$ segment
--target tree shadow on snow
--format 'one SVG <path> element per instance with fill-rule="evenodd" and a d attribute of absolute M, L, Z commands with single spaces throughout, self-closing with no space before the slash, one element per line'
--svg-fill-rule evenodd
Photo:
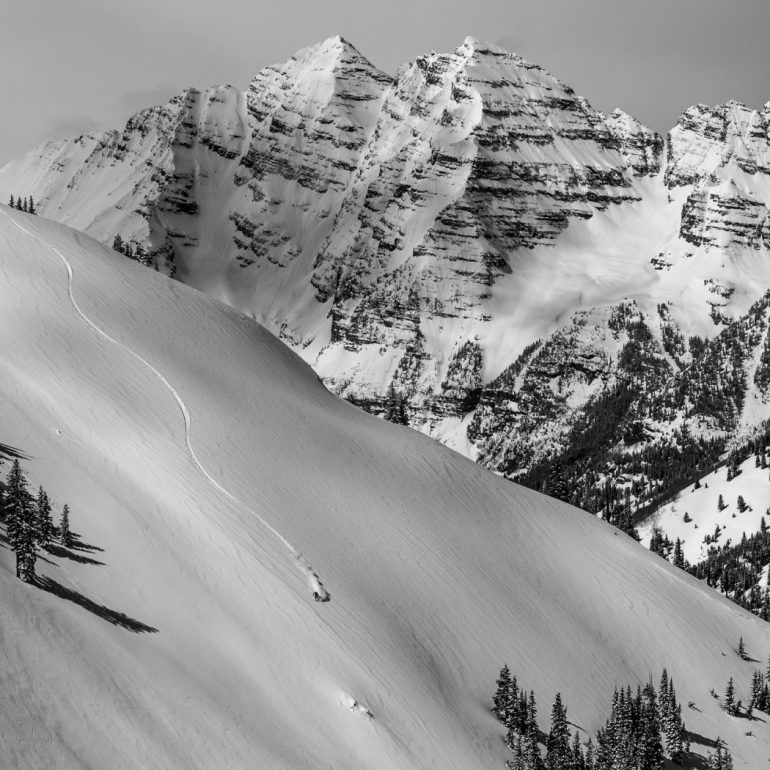
<path fill-rule="evenodd" d="M 49 577 L 45 576 L 37 576 L 35 582 L 38 588 L 64 599 L 72 602 L 82 607 L 90 612 L 115 625 L 135 633 L 156 633 L 158 629 L 143 623 L 122 613 L 95 602 L 77 591 L 66 587 Z"/>
<path fill-rule="evenodd" d="M 66 558 L 81 564 L 98 565 L 104 566 L 104 562 L 99 561 L 80 554 L 57 544 L 52 544 L 46 548 L 47 552 L 56 557 L 62 558 Z M 97 550 L 104 550 L 102 549 L 94 549 Z"/>
<path fill-rule="evenodd" d="M 712 739 L 695 732 L 685 729 L 683 736 L 688 743 L 697 744 L 706 748 L 705 752 L 701 754 L 691 750 L 685 753 L 682 764 L 679 766 L 690 770 L 709 770 L 709 765 L 707 757 L 708 753 L 715 751 L 717 746 L 717 739 Z M 665 766 L 674 768 L 678 766 L 672 764 Z"/>
<path fill-rule="evenodd" d="M 685 729 L 684 734 L 685 740 L 691 743 L 696 743 L 707 747 L 710 749 L 716 749 L 717 744 L 716 740 L 701 735 L 695 732 Z"/>
<path fill-rule="evenodd" d="M 15 447 L 0 443 L 0 459 L 11 459 L 28 460 L 30 456 L 25 453 L 21 450 Z"/>
<path fill-rule="evenodd" d="M 71 532 L 71 540 L 70 549 L 72 550 L 90 552 L 104 552 L 103 548 L 83 542 L 79 533 Z"/>

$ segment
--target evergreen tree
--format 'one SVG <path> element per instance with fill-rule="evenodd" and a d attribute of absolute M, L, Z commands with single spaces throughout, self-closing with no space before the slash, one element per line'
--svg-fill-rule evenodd
<path fill-rule="evenodd" d="M 726 749 L 722 740 L 718 736 L 716 744 L 716 750 L 714 754 L 709 754 L 708 759 L 708 766 L 709 770 L 733 770 L 733 764 L 732 757 Z"/>
<path fill-rule="evenodd" d="M 744 640 L 743 640 L 742 635 L 739 639 L 739 645 L 738 643 L 737 653 L 742 660 L 746 660 L 747 656 Z"/>
<path fill-rule="evenodd" d="M 69 508 L 67 504 L 65 504 L 62 511 L 59 528 L 59 538 L 62 545 L 69 548 L 72 544 L 72 535 L 70 530 L 69 513 Z"/>
<path fill-rule="evenodd" d="M 557 460 L 550 467 L 543 491 L 545 493 L 552 497 L 566 502 L 570 501 L 571 495 L 569 487 L 566 480 L 563 465 Z"/>
<path fill-rule="evenodd" d="M 141 244 L 137 244 L 134 257 L 139 263 L 145 266 L 149 266 L 151 263 L 151 259 L 144 248 Z"/>
<path fill-rule="evenodd" d="M 22 211 L 26 213 L 27 211 L 28 213 L 28 206 L 27 197 L 25 196 L 23 200 Z"/>
<path fill-rule="evenodd" d="M 497 689 L 493 699 L 493 710 L 495 715 L 501 722 L 506 723 L 508 719 L 510 691 L 512 682 L 509 668 L 506 663 L 501 670 L 496 683 Z"/>
<path fill-rule="evenodd" d="M 116 234 L 113 240 L 112 246 L 113 250 L 114 250 L 120 253 L 124 253 L 124 243 L 122 238 L 120 234 Z"/>
<path fill-rule="evenodd" d="M 673 557 L 673 564 L 678 567 L 682 569 L 686 569 L 687 565 L 683 552 L 681 540 L 677 537 L 674 548 Z"/>
<path fill-rule="evenodd" d="M 661 729 L 664 737 L 666 752 L 671 760 L 680 764 L 684 755 L 683 745 L 684 737 L 684 727 L 681 716 L 681 706 L 677 703 L 674 683 L 668 676 L 665 668 L 662 674 L 659 691 L 659 705 Z"/>
<path fill-rule="evenodd" d="M 31 195 L 29 198 L 29 202 L 28 213 L 35 215 L 37 213 L 35 207 L 34 203 L 33 198 Z"/>
<path fill-rule="evenodd" d="M 546 742 L 546 752 L 545 765 L 548 770 L 561 770 L 568 767 L 571 760 L 570 735 L 566 715 L 566 709 L 562 702 L 560 693 L 557 693 L 552 709 L 551 720 L 551 729 Z"/>
<path fill-rule="evenodd" d="M 743 496 L 738 494 L 737 502 L 738 512 L 745 512 L 747 509 L 747 505 Z"/>
<path fill-rule="evenodd" d="M 514 676 L 511 681 L 508 689 L 506 709 L 507 713 L 505 723 L 508 728 L 514 727 L 516 729 L 520 729 L 519 706 L 519 689 L 516 677 Z"/>
<path fill-rule="evenodd" d="M 18 536 L 19 527 L 25 508 L 29 503 L 29 493 L 26 479 L 23 473 L 18 458 L 13 463 L 7 477 L 3 511 L 6 525 L 6 533 L 11 548 L 15 550 Z"/>
<path fill-rule="evenodd" d="M 665 711 L 670 703 L 670 682 L 666 667 L 664 668 L 662 672 L 658 693 L 659 705 L 662 714 Z"/>
<path fill-rule="evenodd" d="M 663 758 L 663 749 L 660 738 L 660 721 L 655 690 L 651 682 L 644 687 L 639 722 L 639 737 L 637 751 L 637 764 L 638 770 L 663 770 L 664 765 Z"/>
<path fill-rule="evenodd" d="M 37 508 L 28 489 L 28 483 L 17 458 L 13 464 L 8 474 L 4 504 L 4 511 L 8 541 L 16 555 L 16 576 L 27 582 L 34 582 L 35 564 L 37 556 L 37 547 L 40 541 L 40 532 L 38 523 Z"/>
<path fill-rule="evenodd" d="M 9 200 L 9 207 L 14 208 L 15 206 L 14 197 L 11 193 Z"/>
<path fill-rule="evenodd" d="M 22 200 L 20 195 L 17 199 L 16 204 L 16 209 L 20 211 L 23 210 L 22 207 Z"/>
<path fill-rule="evenodd" d="M 585 758 L 585 770 L 597 770 L 596 759 L 596 751 L 593 740 L 590 737 L 586 745 Z"/>
<path fill-rule="evenodd" d="M 735 703 L 733 678 L 731 676 L 726 689 L 723 703 L 725 710 L 729 715 L 734 716 L 737 714 Z"/>
<path fill-rule="evenodd" d="M 765 689 L 764 676 L 760 670 L 756 670 L 753 675 L 752 679 L 751 694 L 751 699 L 750 703 L 752 707 L 765 712 L 768 706 L 765 695 Z"/>
<path fill-rule="evenodd" d="M 720 511 L 725 510 L 726 506 L 724 502 L 722 494 L 720 494 L 718 498 L 718 510 Z"/>
<path fill-rule="evenodd" d="M 509 747 L 513 753 L 513 758 L 505 763 L 510 770 L 529 770 L 524 763 L 523 750 L 523 741 L 522 737 L 519 733 L 515 733 L 510 743 L 508 743 Z"/>
<path fill-rule="evenodd" d="M 52 512 L 50 502 L 47 494 L 41 485 L 39 488 L 36 504 L 36 508 L 37 528 L 40 545 L 45 548 L 49 547 L 52 543 L 54 527 L 52 517 Z"/>
<path fill-rule="evenodd" d="M 578 731 L 576 730 L 573 736 L 571 751 L 571 764 L 566 765 L 571 770 L 586 770 L 586 765 L 584 753 L 582 748 Z"/>
<path fill-rule="evenodd" d="M 524 763 L 524 767 L 528 770 L 543 770 L 543 763 L 538 743 L 538 733 L 536 704 L 534 691 L 530 691 L 529 699 L 527 705 L 527 719 L 526 730 L 522 742 L 522 758 Z"/>
<path fill-rule="evenodd" d="M 396 424 L 407 425 L 409 424 L 406 412 L 406 400 L 404 396 L 395 389 L 395 386 L 392 381 L 386 394 L 385 413 L 385 419 Z"/>
<path fill-rule="evenodd" d="M 39 542 L 39 535 L 36 511 L 30 500 L 25 508 L 19 524 L 16 545 L 17 576 L 27 583 L 33 583 L 35 578 L 35 567 L 37 556 L 37 549 Z"/>

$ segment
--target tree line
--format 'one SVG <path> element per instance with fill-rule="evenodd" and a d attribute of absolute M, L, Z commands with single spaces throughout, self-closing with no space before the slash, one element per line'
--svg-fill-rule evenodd
<path fill-rule="evenodd" d="M 9 206 L 16 209 L 33 215 L 37 214 L 33 198 L 31 195 L 27 199 L 26 195 L 23 199 L 20 195 L 14 201 L 14 197 L 12 194 L 9 199 Z"/>
<path fill-rule="evenodd" d="M 49 550 L 57 539 L 64 547 L 71 547 L 73 543 L 73 535 L 70 529 L 69 508 L 65 503 L 62 510 L 58 527 L 53 524 L 52 508 L 49 497 L 41 485 L 36 496 L 30 490 L 28 481 L 22 470 L 18 459 L 15 459 L 6 479 L 4 489 L 0 490 L 0 509 L 5 523 L 8 542 L 16 557 L 16 577 L 28 583 L 35 583 L 35 567 L 40 549 Z"/>
<path fill-rule="evenodd" d="M 500 671 L 493 699 L 493 713 L 507 729 L 505 741 L 514 756 L 505 763 L 510 770 L 654 770 L 663 770 L 666 757 L 679 765 L 691 751 L 673 681 L 664 668 L 657 692 L 651 680 L 643 687 L 637 686 L 635 694 L 629 686 L 615 690 L 610 703 L 610 714 L 604 727 L 583 743 L 578 732 L 570 733 L 566 706 L 557 692 L 551 711 L 551 726 L 545 740 L 541 740 L 537 719 L 537 705 L 534 691 L 522 688 L 506 664 Z M 708 770 L 733 770 L 732 758 L 724 743 L 718 737 L 714 752 L 708 758 Z M 737 717 L 731 678 L 728 689 L 733 699 L 725 695 L 725 711 Z M 540 743 L 545 743 L 545 756 L 541 752 Z"/>

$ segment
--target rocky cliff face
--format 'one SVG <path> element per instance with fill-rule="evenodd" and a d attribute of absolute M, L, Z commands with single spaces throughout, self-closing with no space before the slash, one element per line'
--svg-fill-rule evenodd
<path fill-rule="evenodd" d="M 739 104 L 692 107 L 664 140 L 623 112 L 601 113 L 545 70 L 511 53 L 469 38 L 452 54 L 431 53 L 404 66 L 393 76 L 380 72 L 343 38 L 332 38 L 258 74 L 245 93 L 228 86 L 186 91 L 163 106 L 141 111 L 120 131 L 50 143 L 0 170 L 0 194 L 33 194 L 41 212 L 111 242 L 116 234 L 147 249 L 156 268 L 254 315 L 308 360 L 332 390 L 375 412 L 383 412 L 394 392 L 404 399 L 408 421 L 507 475 L 521 476 L 597 430 L 596 411 L 613 411 L 612 428 L 603 425 L 602 441 L 631 449 L 664 433 L 670 409 L 630 393 L 631 384 L 648 395 L 666 387 L 704 352 L 699 340 L 714 337 L 746 313 L 770 283 L 770 106 L 754 112 Z"/>
<path fill-rule="evenodd" d="M 739 103 L 733 101 L 714 107 L 703 105 L 694 106 L 686 110 L 668 136 L 665 182 L 671 188 L 693 184 L 712 175 L 723 177 L 740 171 L 750 176 L 770 174 L 770 102 L 760 110 L 752 110 Z"/>

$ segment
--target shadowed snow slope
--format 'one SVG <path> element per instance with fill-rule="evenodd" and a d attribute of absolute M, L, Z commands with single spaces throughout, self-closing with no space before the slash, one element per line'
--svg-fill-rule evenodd
<path fill-rule="evenodd" d="M 602 722 L 613 686 L 645 680 L 667 666 L 683 702 L 694 701 L 700 711 L 684 709 L 688 728 L 702 736 L 726 739 L 740 766 L 760 767 L 770 752 L 770 730 L 765 722 L 752 722 L 753 737 L 745 737 L 746 721 L 729 718 L 708 694 L 732 676 L 745 703 L 753 667 L 733 652 L 741 635 L 754 658 L 770 652 L 770 628 L 595 518 L 503 480 L 420 434 L 376 420 L 328 393 L 307 365 L 257 324 L 221 303 L 121 257 L 74 230 L 0 207 L 0 442 L 27 452 L 30 478 L 72 509 L 72 526 L 85 546 L 37 562 L 47 591 L 15 580 L 11 552 L 0 548 L 0 578 L 3 600 L 0 654 L 0 732 L 7 766 L 171 767 L 502 768 L 506 755 L 501 728 L 488 711 L 499 666 L 507 661 L 525 686 L 536 688 L 543 716 L 559 689 L 575 724 L 593 732 Z M 330 591 L 331 601 L 316 604 L 300 551 Z M 188 447 L 183 409 L 190 418 Z"/>

